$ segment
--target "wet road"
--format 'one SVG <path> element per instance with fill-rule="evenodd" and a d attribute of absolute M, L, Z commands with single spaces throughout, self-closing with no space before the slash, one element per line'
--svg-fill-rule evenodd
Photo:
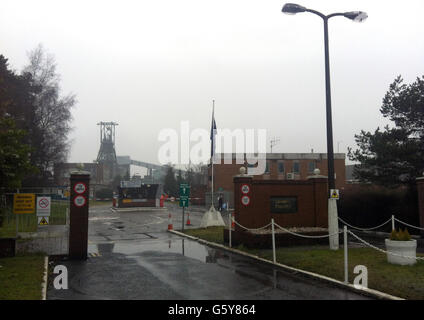
<path fill-rule="evenodd" d="M 69 274 L 69 290 L 55 290 L 50 282 L 47 295 L 47 299 L 220 299 L 253 299 L 257 300 L 306 299 L 366 299 L 363 296 L 328 285 L 324 283 L 288 273 L 252 259 L 205 246 L 196 242 L 166 232 L 168 223 L 168 211 L 113 212 L 107 207 L 94 207 L 90 209 L 89 238 L 89 259 L 85 261 L 63 261 L 55 263 L 67 266 Z M 181 208 L 168 208 L 173 214 L 174 229 L 181 229 Z M 190 219 L 195 228 L 199 225 L 203 213 L 191 211 Z"/>

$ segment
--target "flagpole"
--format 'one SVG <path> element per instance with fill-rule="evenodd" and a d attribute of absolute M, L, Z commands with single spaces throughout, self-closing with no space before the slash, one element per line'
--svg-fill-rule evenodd
<path fill-rule="evenodd" d="M 211 206 L 215 207 L 214 206 L 214 165 L 213 161 L 214 151 L 214 147 L 215 147 L 213 142 L 214 136 L 212 138 L 211 144 L 212 143 L 211 161 L 211 162 L 212 182 L 211 187 L 212 185 L 211 192 Z M 215 101 L 213 99 L 213 106 L 212 123 L 212 130 L 213 130 L 214 112 L 214 105 Z"/>

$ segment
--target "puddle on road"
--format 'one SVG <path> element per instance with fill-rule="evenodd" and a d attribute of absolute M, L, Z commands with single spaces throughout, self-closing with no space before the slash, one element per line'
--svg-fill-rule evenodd
<path fill-rule="evenodd" d="M 150 241 L 121 241 L 105 243 L 91 244 L 88 245 L 88 252 L 103 255 L 114 253 L 118 253 L 126 255 L 135 255 L 140 253 L 152 251 L 177 254 L 180 254 L 186 257 L 198 260 L 205 263 L 215 263 L 217 259 L 226 256 L 225 254 L 214 249 L 205 246 L 196 242 L 185 239 L 172 239 L 166 240 L 160 239 L 162 240 Z"/>

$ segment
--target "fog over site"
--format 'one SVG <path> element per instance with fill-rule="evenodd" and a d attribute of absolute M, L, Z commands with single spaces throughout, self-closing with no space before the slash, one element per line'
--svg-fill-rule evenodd
<path fill-rule="evenodd" d="M 213 1 L 193 0 L 171 1 L 14 1 L 3 1 L 0 16 L 0 40 L 2 53 L 14 69 L 20 70 L 27 61 L 27 52 L 41 43 L 56 59 L 64 93 L 71 92 L 76 94 L 78 102 L 73 111 L 72 147 L 69 162 L 90 162 L 96 158 L 99 146 L 99 131 L 96 125 L 99 121 L 114 121 L 119 123 L 116 132 L 116 150 L 118 155 L 129 155 L 134 159 L 158 164 L 158 151 L 161 145 L 157 138 L 161 129 L 172 128 L 178 131 L 181 121 L 189 121 L 191 128 L 210 129 L 212 104 L 214 98 L 217 128 L 267 129 L 268 138 L 279 137 L 281 142 L 273 148 L 273 152 L 326 152 L 324 57 L 322 20 L 308 13 L 289 16 L 280 12 L 284 2 L 251 0 Z M 298 3 L 325 13 L 360 10 L 368 13 L 369 18 L 363 23 L 355 23 L 340 16 L 329 21 L 333 109 L 334 151 L 346 153 L 349 146 L 354 147 L 354 135 L 362 129 L 371 131 L 388 123 L 379 112 L 383 96 L 397 75 L 402 75 L 408 84 L 424 73 L 424 43 L 422 39 L 424 3 L 420 0 L 396 1 L 319 1 L 304 0 Z"/>

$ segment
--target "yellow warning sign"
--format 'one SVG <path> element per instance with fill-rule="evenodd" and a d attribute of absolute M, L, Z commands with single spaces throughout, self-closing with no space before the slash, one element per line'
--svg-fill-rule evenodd
<path fill-rule="evenodd" d="M 333 199 L 337 199 L 338 201 L 339 197 L 339 190 L 337 189 L 332 189 L 330 192 L 332 200 Z"/>
<path fill-rule="evenodd" d="M 49 224 L 48 217 L 39 217 L 39 223 L 37 224 L 42 225 L 47 225 Z"/>
<path fill-rule="evenodd" d="M 27 194 L 23 193 L 22 194 L 18 193 L 19 194 L 14 194 L 13 203 L 13 213 L 16 214 L 23 214 L 34 213 L 35 211 L 35 194 L 25 193 Z"/>

